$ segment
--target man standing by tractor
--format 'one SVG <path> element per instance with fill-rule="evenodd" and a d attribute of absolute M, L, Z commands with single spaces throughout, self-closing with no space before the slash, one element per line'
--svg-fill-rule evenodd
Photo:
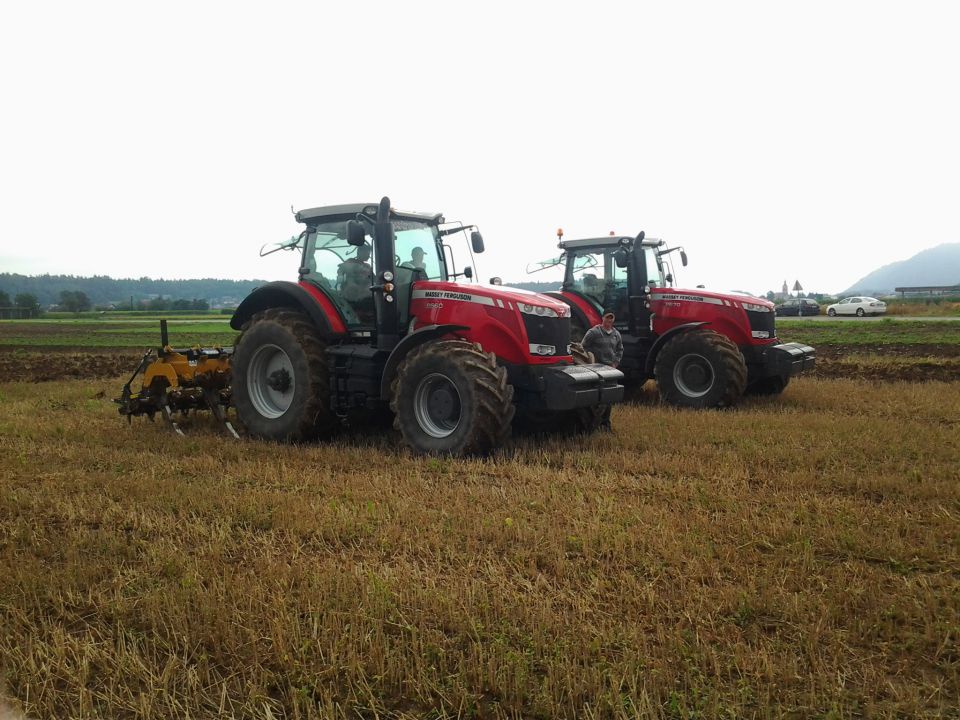
<path fill-rule="evenodd" d="M 596 362 L 605 364 L 614 368 L 618 367 L 623 355 L 623 343 L 620 333 L 614 326 L 615 314 L 610 308 L 603 313 L 601 324 L 594 326 L 585 333 L 582 342 L 582 347 L 589 352 L 593 353 Z M 612 405 L 604 405 L 601 429 L 612 432 L 611 419 Z"/>

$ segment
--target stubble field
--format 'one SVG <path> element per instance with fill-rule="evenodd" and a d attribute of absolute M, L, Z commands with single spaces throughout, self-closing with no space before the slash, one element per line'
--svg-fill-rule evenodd
<path fill-rule="evenodd" d="M 825 361 L 815 375 L 794 381 L 782 397 L 753 399 L 724 412 L 683 412 L 660 406 L 649 389 L 613 411 L 615 434 L 571 439 L 518 439 L 491 459 L 418 459 L 397 448 L 392 435 L 347 435 L 326 446 L 289 447 L 229 439 L 211 423 L 194 423 L 186 439 L 158 423 L 123 423 L 110 402 L 139 353 L 128 344 L 123 365 L 70 375 L 9 377 L 0 389 L 0 690 L 13 708 L 34 718 L 125 717 L 878 717 L 955 716 L 960 702 L 960 420 L 958 330 L 905 327 L 843 345 L 816 340 L 817 329 L 784 324 L 780 334 L 816 345 Z M 9 343 L 0 360 L 35 358 L 54 368 L 116 351 L 42 350 L 61 343 Z"/>

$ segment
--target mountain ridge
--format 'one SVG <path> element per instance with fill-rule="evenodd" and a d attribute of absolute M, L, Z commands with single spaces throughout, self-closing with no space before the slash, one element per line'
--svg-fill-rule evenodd
<path fill-rule="evenodd" d="M 910 258 L 885 265 L 867 274 L 841 293 L 842 296 L 857 294 L 892 294 L 896 287 L 927 286 L 943 286 L 960 285 L 960 243 L 944 243 L 937 246 L 921 251 Z"/>

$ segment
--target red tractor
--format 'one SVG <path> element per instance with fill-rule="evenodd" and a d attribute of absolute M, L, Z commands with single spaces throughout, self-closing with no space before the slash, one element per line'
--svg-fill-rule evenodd
<path fill-rule="evenodd" d="M 624 389 L 620 371 L 570 355 L 570 310 L 565 303 L 543 295 L 498 286 L 455 282 L 474 275 L 468 265 L 457 273 L 447 236 L 474 228 L 445 222 L 443 215 L 396 211 L 385 197 L 380 203 L 322 207 L 297 212 L 297 220 L 307 226 L 300 236 L 275 248 L 302 252 L 299 282 L 272 282 L 253 291 L 236 310 L 230 326 L 242 332 L 232 353 L 232 403 L 243 426 L 254 437 L 284 441 L 299 441 L 326 436 L 349 417 L 365 424 L 391 414 L 406 443 L 416 452 L 449 454 L 484 453 L 500 445 L 510 432 L 515 411 L 552 421 L 560 417 L 570 421 L 563 426 L 593 430 L 602 406 L 622 400 Z M 483 252 L 483 239 L 475 229 L 470 235 L 472 253 Z"/>
<path fill-rule="evenodd" d="M 662 240 L 646 240 L 643 231 L 637 237 L 615 236 L 564 241 L 560 230 L 562 256 L 539 264 L 534 271 L 561 264 L 565 272 L 561 291 L 546 293 L 566 303 L 572 312 L 573 340 L 580 340 L 585 330 L 600 322 L 604 309 L 613 309 L 624 344 L 624 355 L 620 366 L 626 381 L 638 384 L 655 378 L 661 399 L 675 405 L 701 408 L 733 405 L 744 393 L 775 394 L 782 392 L 792 376 L 815 366 L 814 348 L 796 343 L 780 343 L 776 336 L 774 304 L 752 296 L 675 288 L 665 256 L 678 248 L 667 248 Z M 682 261 L 686 266 L 686 254 L 680 249 Z"/>

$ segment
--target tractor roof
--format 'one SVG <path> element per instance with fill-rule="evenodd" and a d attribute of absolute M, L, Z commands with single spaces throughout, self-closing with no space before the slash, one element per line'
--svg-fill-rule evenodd
<path fill-rule="evenodd" d="M 296 213 L 296 221 L 308 224 L 315 224 L 324 220 L 350 219 L 359 214 L 367 215 L 372 219 L 376 218 L 378 203 L 359 203 L 339 205 L 325 206 L 301 210 Z M 425 213 L 401 211 L 391 207 L 391 218 L 414 220 L 429 223 L 442 223 L 444 219 L 441 213 Z"/>
<path fill-rule="evenodd" d="M 624 246 L 630 247 L 635 244 L 636 238 L 629 236 L 601 236 L 603 237 L 568 240 L 562 240 L 559 245 L 561 249 L 576 249 L 588 247 L 597 247 L 604 248 Z M 642 244 L 648 246 L 658 246 L 662 244 L 663 240 L 645 239 Z"/>

